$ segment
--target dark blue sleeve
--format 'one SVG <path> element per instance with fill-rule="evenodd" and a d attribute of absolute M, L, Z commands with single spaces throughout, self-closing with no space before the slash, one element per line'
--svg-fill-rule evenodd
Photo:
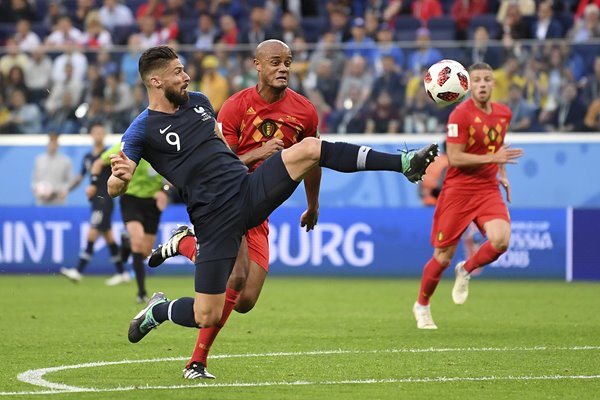
<path fill-rule="evenodd" d="M 83 178 L 87 173 L 88 172 L 86 167 L 87 161 L 89 157 L 89 153 L 83 157 L 81 167 L 80 174 Z"/>
<path fill-rule="evenodd" d="M 208 109 L 209 109 L 210 113 L 216 118 L 216 114 L 213 106 L 207 96 L 200 92 L 189 92 L 190 99 L 191 98 L 195 100 L 195 102 L 199 103 L 204 107 Z"/>
<path fill-rule="evenodd" d="M 128 158 L 138 164 L 142 156 L 144 146 L 146 122 L 148 115 L 148 110 L 145 110 L 137 117 L 125 132 L 122 138 L 122 150 Z"/>

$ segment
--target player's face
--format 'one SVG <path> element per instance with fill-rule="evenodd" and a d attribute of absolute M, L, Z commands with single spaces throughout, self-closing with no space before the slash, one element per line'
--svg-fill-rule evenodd
<path fill-rule="evenodd" d="M 169 64 L 161 76 L 161 80 L 163 85 L 165 97 L 173 104 L 177 106 L 180 106 L 186 103 L 189 99 L 187 89 L 190 79 L 189 75 L 184 71 L 183 66 L 178 59 L 174 59 Z"/>
<path fill-rule="evenodd" d="M 275 45 L 267 49 L 256 61 L 256 67 L 259 74 L 261 83 L 266 86 L 279 90 L 284 90 L 288 85 L 289 73 L 292 61 L 292 57 L 291 50 L 287 47 Z"/>
<path fill-rule="evenodd" d="M 494 78 L 491 70 L 475 70 L 470 72 L 471 90 L 473 99 L 480 103 L 485 103 L 489 101 L 491 97 L 492 90 L 494 86 Z"/>

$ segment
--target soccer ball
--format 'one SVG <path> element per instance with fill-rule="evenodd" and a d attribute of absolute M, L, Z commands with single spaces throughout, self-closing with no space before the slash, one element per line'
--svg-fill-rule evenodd
<path fill-rule="evenodd" d="M 452 60 L 442 60 L 432 65 L 428 70 L 424 78 L 424 86 L 426 91 L 429 96 L 438 106 L 443 107 L 453 104 L 462 100 L 466 95 L 470 89 L 470 85 L 469 74 L 463 65 L 456 61 Z"/>

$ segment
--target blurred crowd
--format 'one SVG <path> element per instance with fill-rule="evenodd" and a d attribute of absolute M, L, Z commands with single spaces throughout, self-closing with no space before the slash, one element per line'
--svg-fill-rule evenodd
<path fill-rule="evenodd" d="M 136 115 L 148 105 L 137 71 L 137 61 L 144 48 L 167 43 L 177 49 L 191 79 L 189 90 L 202 90 L 218 110 L 230 94 L 257 83 L 252 51 L 262 40 L 274 38 L 287 42 L 295 54 L 289 87 L 307 96 L 318 108 L 322 132 L 341 133 L 417 134 L 443 132 L 449 109 L 437 109 L 422 88 L 423 73 L 431 64 L 448 57 L 467 65 L 483 60 L 493 67 L 496 80 L 495 100 L 508 104 L 513 111 L 512 132 L 575 132 L 600 130 L 600 0 L 543 1 L 523 0 L 163 0 L 0 0 L 0 133 L 86 133 L 93 122 L 102 121 L 109 132 L 122 133 Z"/>

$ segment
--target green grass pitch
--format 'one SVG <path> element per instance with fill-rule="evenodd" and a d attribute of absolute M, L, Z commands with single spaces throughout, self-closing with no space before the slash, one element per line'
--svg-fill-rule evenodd
<path fill-rule="evenodd" d="M 442 281 L 431 306 L 439 331 L 418 331 L 410 311 L 419 285 L 415 279 L 268 278 L 257 308 L 247 315 L 233 314 L 214 346 L 208 370 L 218 377 L 213 381 L 185 381 L 180 373 L 193 348 L 198 331 L 165 323 L 136 345 L 127 341 L 128 323 L 141 307 L 134 302 L 134 284 L 106 288 L 102 278 L 86 276 L 78 286 L 59 276 L 0 276 L 0 398 L 61 400 L 66 399 L 362 399 L 600 399 L 600 285 L 596 283 L 568 283 L 552 281 L 497 281 L 473 278 L 469 300 L 464 306 L 453 305 L 450 295 L 452 281 L 447 277 Z M 170 299 L 192 294 L 192 277 L 150 277 L 149 290 L 163 290 Z"/>

